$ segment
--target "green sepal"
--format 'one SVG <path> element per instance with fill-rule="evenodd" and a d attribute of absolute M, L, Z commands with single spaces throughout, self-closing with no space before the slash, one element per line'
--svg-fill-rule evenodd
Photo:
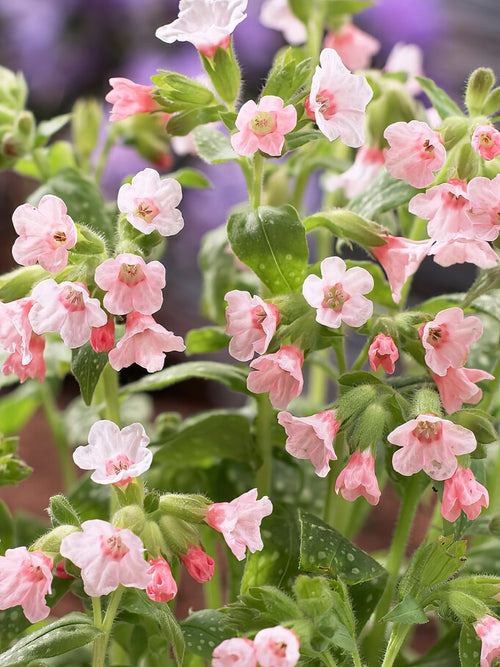
<path fill-rule="evenodd" d="M 209 58 L 200 52 L 200 56 L 203 66 L 220 98 L 229 105 L 234 105 L 239 92 L 241 84 L 241 75 L 239 66 L 232 49 L 232 42 L 227 49 L 219 47 L 216 50 L 213 58 Z"/>

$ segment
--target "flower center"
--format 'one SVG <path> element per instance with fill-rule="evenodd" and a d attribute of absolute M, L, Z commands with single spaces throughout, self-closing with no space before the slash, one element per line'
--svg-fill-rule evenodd
<path fill-rule="evenodd" d="M 316 103 L 320 105 L 319 112 L 324 116 L 325 120 L 329 120 L 336 112 L 337 107 L 335 102 L 334 97 L 330 92 L 325 89 L 319 92 L 316 96 Z"/>
<path fill-rule="evenodd" d="M 252 311 L 252 319 L 254 320 L 255 324 L 261 327 L 263 322 L 267 316 L 265 310 L 262 305 L 257 305 L 259 306 L 254 307 Z"/>
<path fill-rule="evenodd" d="M 266 135 L 272 132 L 276 129 L 276 114 L 272 112 L 263 112 L 258 113 L 250 122 L 250 127 L 252 131 L 256 134 L 261 136 Z"/>
<path fill-rule="evenodd" d="M 115 560 L 120 560 L 129 552 L 129 548 L 124 544 L 119 534 L 114 534 L 108 537 L 101 536 L 101 548 L 104 554 L 111 557 Z"/>
<path fill-rule="evenodd" d="M 333 286 L 324 289 L 324 298 L 322 304 L 323 308 L 332 308 L 335 312 L 339 312 L 342 308 L 345 302 L 349 300 L 350 296 L 344 291 L 341 283 L 338 283 Z"/>
<path fill-rule="evenodd" d="M 422 145 L 424 152 L 423 158 L 426 159 L 431 159 L 434 155 L 435 148 L 433 144 L 431 143 L 429 139 L 426 139 Z"/>
<path fill-rule="evenodd" d="M 486 148 L 490 147 L 493 142 L 493 141 L 492 137 L 488 134 L 486 133 L 482 133 L 479 138 L 480 140 L 480 144 Z"/>
<path fill-rule="evenodd" d="M 85 310 L 85 306 L 83 292 L 76 290 L 70 286 L 66 286 L 63 292 L 60 297 L 61 301 L 68 311 L 72 312 Z"/>
<path fill-rule="evenodd" d="M 430 442 L 439 438 L 441 434 L 442 426 L 440 422 L 419 421 L 417 425 L 413 431 L 413 434 L 417 439 L 425 441 Z"/>
<path fill-rule="evenodd" d="M 37 582 L 42 580 L 45 578 L 41 566 L 36 566 L 30 565 L 29 568 L 28 577 L 31 582 Z"/>
<path fill-rule="evenodd" d="M 120 269 L 119 280 L 129 285 L 136 285 L 145 279 L 144 272 L 140 264 L 128 264 L 122 263 Z"/>
<path fill-rule="evenodd" d="M 159 212 L 159 208 L 155 205 L 154 201 L 148 198 L 145 198 L 141 200 L 135 200 L 136 208 L 134 215 L 141 218 L 146 222 L 151 223 L 156 216 L 157 216 Z"/>
<path fill-rule="evenodd" d="M 286 652 L 287 644 L 284 642 L 272 642 L 271 650 L 274 655 L 281 658 L 285 658 L 286 656 Z"/>
<path fill-rule="evenodd" d="M 119 474 L 123 470 L 128 470 L 130 466 L 133 462 L 124 454 L 119 454 L 116 458 L 108 460 L 105 465 L 106 469 L 106 474 Z"/>
<path fill-rule="evenodd" d="M 443 331 L 441 327 L 430 327 L 428 331 L 428 336 L 427 334 L 426 342 L 435 348 L 441 341 L 443 336 Z"/>
<path fill-rule="evenodd" d="M 67 240 L 66 233 L 62 230 L 57 230 L 53 235 L 53 239 L 56 245 L 60 246 L 64 246 L 65 245 Z"/>

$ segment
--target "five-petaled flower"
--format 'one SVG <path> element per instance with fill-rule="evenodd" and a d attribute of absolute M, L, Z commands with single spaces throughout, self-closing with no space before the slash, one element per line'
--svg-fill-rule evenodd
<path fill-rule="evenodd" d="M 261 354 L 265 353 L 274 334 L 279 320 L 278 309 L 273 305 L 262 300 L 258 295 L 252 296 L 247 291 L 233 290 L 225 294 L 224 298 L 228 304 L 225 312 L 226 318 L 226 332 L 233 337 L 229 344 L 229 354 L 239 361 L 249 361 L 256 353 Z"/>
<path fill-rule="evenodd" d="M 473 148 L 481 157 L 487 161 L 489 161 L 500 155 L 500 133 L 494 126 L 487 124 L 483 124 L 475 128 L 471 140 L 471 144 Z"/>
<path fill-rule="evenodd" d="M 247 101 L 241 108 L 235 122 L 236 127 L 239 131 L 231 136 L 231 143 L 235 151 L 240 155 L 246 156 L 254 154 L 259 149 L 268 155 L 275 156 L 281 155 L 285 139 L 284 135 L 292 131 L 297 123 L 297 115 L 294 105 L 283 106 L 283 100 L 276 96 L 268 95 L 262 97 L 258 105 L 252 100 Z"/>
<path fill-rule="evenodd" d="M 463 510 L 469 520 L 473 520 L 477 518 L 481 511 L 481 507 L 488 507 L 489 503 L 489 495 L 487 489 L 475 479 L 474 475 L 470 469 L 459 466 L 451 478 L 445 480 L 441 508 L 441 514 L 447 521 L 452 522 L 457 520 Z"/>
<path fill-rule="evenodd" d="M 269 392 L 269 398 L 274 408 L 285 410 L 291 400 L 301 394 L 303 386 L 303 376 L 302 372 L 303 354 L 299 349 L 293 346 L 283 346 L 275 353 L 263 355 L 253 360 L 250 365 L 254 370 L 247 376 L 247 389 L 254 393 L 260 393 Z"/>
<path fill-rule="evenodd" d="M 340 492 L 344 499 L 351 502 L 362 496 L 372 505 L 378 504 L 381 494 L 375 472 L 375 460 L 370 447 L 362 451 L 355 451 L 351 456 L 347 465 L 340 473 L 336 481 L 335 490 L 337 494 Z"/>
<path fill-rule="evenodd" d="M 18 605 L 22 606 L 24 614 L 31 623 L 35 623 L 44 619 L 49 615 L 50 610 L 45 601 L 45 595 L 51 592 L 52 572 L 53 560 L 40 551 L 28 551 L 24 545 L 13 549 L 7 549 L 4 556 L 0 556 L 0 610 L 4 610 Z"/>

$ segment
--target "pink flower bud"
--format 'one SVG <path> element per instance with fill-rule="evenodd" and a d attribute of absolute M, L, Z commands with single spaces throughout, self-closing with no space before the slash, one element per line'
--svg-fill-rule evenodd
<path fill-rule="evenodd" d="M 340 491 L 344 499 L 351 502 L 362 496 L 372 505 L 378 504 L 381 494 L 375 472 L 375 461 L 370 449 L 369 447 L 363 451 L 357 451 L 353 453 L 346 467 L 342 470 L 337 479 L 335 486 L 336 494 Z"/>
<path fill-rule="evenodd" d="M 187 554 L 180 554 L 179 556 L 193 579 L 200 583 L 203 583 L 210 580 L 213 576 L 215 565 L 215 561 L 207 554 L 203 550 L 200 546 L 190 545 Z"/>
<path fill-rule="evenodd" d="M 471 143 L 472 147 L 483 159 L 490 161 L 500 154 L 500 132 L 490 124 L 477 126 L 472 136 Z"/>
<path fill-rule="evenodd" d="M 114 346 L 114 341 L 115 325 L 114 318 L 108 317 L 106 324 L 100 327 L 92 327 L 90 340 L 93 350 L 98 353 L 101 352 L 109 352 Z"/>
<path fill-rule="evenodd" d="M 395 367 L 395 363 L 399 357 L 399 352 L 392 338 L 384 334 L 377 334 L 369 348 L 368 355 L 371 368 L 376 372 L 381 365 L 386 373 L 390 374 L 394 373 Z"/>
<path fill-rule="evenodd" d="M 149 559 L 150 568 L 147 570 L 147 574 L 151 576 L 151 581 L 146 590 L 148 597 L 153 600 L 159 602 L 167 602 L 173 599 L 177 593 L 177 586 L 175 580 L 172 575 L 170 567 L 168 563 L 161 555 L 158 559 Z"/>
<path fill-rule="evenodd" d="M 135 83 L 129 79 L 121 77 L 116 77 L 109 80 L 112 89 L 105 97 L 106 101 L 113 104 L 110 116 L 110 121 L 118 121 L 139 113 L 150 112 L 161 109 L 161 107 L 152 96 L 155 86 L 151 85 L 143 85 Z"/>

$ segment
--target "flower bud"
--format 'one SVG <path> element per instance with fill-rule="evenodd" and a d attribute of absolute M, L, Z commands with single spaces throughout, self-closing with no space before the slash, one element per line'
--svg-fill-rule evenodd
<path fill-rule="evenodd" d="M 489 68 L 480 67 L 473 71 L 468 79 L 465 97 L 465 103 L 471 115 L 481 114 L 487 97 L 494 84 L 495 80 L 494 72 Z"/>
<path fill-rule="evenodd" d="M 212 578 L 215 566 L 215 561 L 207 554 L 203 550 L 200 545 L 196 546 L 192 544 L 188 548 L 187 553 L 179 555 L 182 561 L 186 567 L 191 577 L 200 583 L 204 583 Z"/>
<path fill-rule="evenodd" d="M 101 352 L 109 352 L 114 346 L 114 339 L 115 325 L 113 317 L 109 316 L 106 324 L 100 327 L 92 327 L 90 340 L 93 350 L 98 353 Z"/>
<path fill-rule="evenodd" d="M 97 143 L 99 131 L 102 119 L 102 112 L 101 105 L 94 99 L 78 99 L 74 105 L 72 111 L 72 133 L 76 149 L 79 156 L 85 159 L 89 158 Z"/>
<path fill-rule="evenodd" d="M 170 560 L 172 556 L 170 551 L 167 547 L 160 528 L 156 522 L 151 520 L 147 520 L 139 536 L 141 539 L 148 554 L 152 558 L 158 558 L 163 552 Z"/>
<path fill-rule="evenodd" d="M 192 526 L 186 522 L 173 516 L 163 515 L 159 521 L 159 525 L 161 533 L 166 545 L 174 554 L 178 555 L 182 553 L 187 553 L 189 545 L 200 543 L 200 537 L 198 531 Z"/>
<path fill-rule="evenodd" d="M 143 529 L 146 521 L 143 509 L 137 505 L 127 505 L 127 506 L 120 508 L 113 516 L 111 524 L 118 528 L 126 528 L 139 535 Z"/>
<path fill-rule="evenodd" d="M 415 416 L 422 415 L 428 415 L 430 414 L 438 416 L 442 416 L 441 402 L 440 404 L 439 394 L 433 390 L 429 389 L 420 389 L 415 395 L 413 400 L 411 414 Z"/>
<path fill-rule="evenodd" d="M 488 116 L 494 114 L 500 107 L 500 86 L 492 90 L 487 97 L 483 106 L 482 113 Z"/>
<path fill-rule="evenodd" d="M 212 502 L 200 495 L 172 494 L 165 494 L 160 497 L 159 504 L 159 508 L 161 512 L 180 519 L 190 523 L 200 523 L 204 521 L 208 505 Z"/>
<path fill-rule="evenodd" d="M 482 618 L 490 612 L 489 607 L 472 594 L 461 591 L 451 591 L 444 594 L 445 601 L 449 607 L 460 620 L 468 623 L 472 623 Z"/>
<path fill-rule="evenodd" d="M 469 119 L 462 116 L 450 116 L 444 120 L 440 130 L 441 137 L 446 151 L 448 151 L 469 133 Z"/>
<path fill-rule="evenodd" d="M 27 85 L 24 76 L 20 73 L 16 74 L 10 70 L 4 67 L 0 67 L 0 97 L 4 105 L 16 110 L 20 110 L 24 108 L 28 93 Z"/>
<path fill-rule="evenodd" d="M 41 551 L 53 558 L 57 555 L 59 555 L 60 547 L 62 540 L 68 535 L 79 530 L 77 527 L 70 525 L 60 525 L 36 540 L 30 548 L 30 551 Z"/>

